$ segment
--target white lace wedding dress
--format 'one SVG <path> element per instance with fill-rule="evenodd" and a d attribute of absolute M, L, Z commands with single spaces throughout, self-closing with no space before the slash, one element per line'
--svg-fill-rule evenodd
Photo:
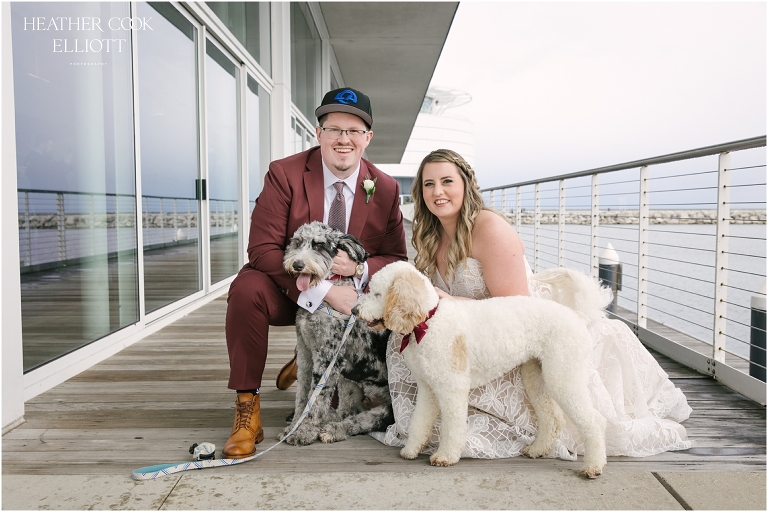
<path fill-rule="evenodd" d="M 592 328 L 593 347 L 590 365 L 590 392 L 594 405 L 607 420 L 606 440 L 607 454 L 643 457 L 667 451 L 687 449 L 692 446 L 681 423 L 689 417 L 691 410 L 682 392 L 676 388 L 655 360 L 623 322 L 605 319 Z M 469 397 L 468 436 L 462 457 L 487 458 L 502 458 L 520 455 L 522 448 L 533 441 L 537 429 L 535 416 L 526 396 L 518 369 L 514 369 L 504 376 L 472 390 Z M 404 446 L 416 398 L 416 385 L 399 351 L 401 336 L 392 335 L 387 352 L 390 391 L 392 396 L 395 421 L 385 432 L 370 433 L 380 442 L 393 446 Z M 434 285 L 453 295 L 481 299 L 491 297 L 484 280 L 480 262 L 471 258 L 458 266 L 452 284 L 446 285 L 437 272 Z M 577 453 L 583 455 L 583 445 L 574 425 L 568 419 L 549 457 L 575 461 Z M 529 279 L 529 294 L 549 298 L 547 286 L 536 281 L 526 263 Z M 440 421 L 438 417 L 430 440 L 423 453 L 434 454 L 440 434 Z"/>

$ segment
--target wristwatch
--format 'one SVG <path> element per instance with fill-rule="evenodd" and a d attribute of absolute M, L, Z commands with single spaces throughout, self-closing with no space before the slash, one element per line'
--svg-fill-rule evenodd
<path fill-rule="evenodd" d="M 358 263 L 356 266 L 354 277 L 358 278 L 358 279 L 362 278 L 363 275 L 365 270 L 365 266 L 364 263 Z"/>

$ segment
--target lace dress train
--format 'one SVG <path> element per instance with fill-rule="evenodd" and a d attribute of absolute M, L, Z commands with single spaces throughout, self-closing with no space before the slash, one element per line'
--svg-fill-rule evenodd
<path fill-rule="evenodd" d="M 607 420 L 606 440 L 607 454 L 643 457 L 667 451 L 687 449 L 692 446 L 681 423 L 690 416 L 691 410 L 684 396 L 628 327 L 622 321 L 605 319 L 592 327 L 593 347 L 590 364 L 590 392 L 594 406 Z M 523 447 L 533 442 L 537 428 L 533 409 L 526 397 L 518 368 L 503 376 L 472 390 L 469 397 L 468 434 L 462 457 L 487 458 L 502 458 L 520 455 Z M 399 351 L 400 335 L 390 337 L 387 353 L 390 392 L 393 400 L 395 423 L 384 432 L 370 433 L 374 438 L 387 445 L 403 447 L 416 400 L 416 385 Z M 480 262 L 470 258 L 458 267 L 453 282 L 447 286 L 436 272 L 435 285 L 452 295 L 482 299 L 490 297 L 483 276 Z M 583 451 L 583 446 L 575 426 L 568 420 L 549 456 L 573 461 Z M 529 294 L 549 298 L 548 287 L 537 281 L 529 270 Z M 436 450 L 440 434 L 440 421 L 439 417 L 423 453 L 432 454 Z"/>

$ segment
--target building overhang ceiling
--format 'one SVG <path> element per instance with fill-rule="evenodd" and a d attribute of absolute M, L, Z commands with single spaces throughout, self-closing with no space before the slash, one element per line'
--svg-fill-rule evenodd
<path fill-rule="evenodd" d="M 373 113 L 373 138 L 367 150 L 367 158 L 377 164 L 400 163 L 458 6 L 458 2 L 320 2 L 320 6 L 345 85 L 359 90 L 370 96 Z"/>

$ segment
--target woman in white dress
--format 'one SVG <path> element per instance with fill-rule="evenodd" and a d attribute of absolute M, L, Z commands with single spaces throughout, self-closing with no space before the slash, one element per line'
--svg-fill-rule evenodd
<path fill-rule="evenodd" d="M 492 296 L 529 295 L 550 297 L 546 286 L 537 282 L 524 256 L 524 247 L 517 233 L 505 218 L 484 206 L 474 172 L 461 156 L 451 150 L 438 150 L 429 154 L 421 163 L 413 184 L 414 214 L 412 242 L 417 252 L 415 267 L 429 276 L 441 297 L 457 300 L 481 300 Z M 606 443 L 608 455 L 647 456 L 666 451 L 687 449 L 692 446 L 681 423 L 689 417 L 691 410 L 683 394 L 623 322 L 605 319 L 592 329 L 594 343 L 590 365 L 590 391 L 594 405 L 607 418 Z M 525 395 L 519 372 L 516 368 L 504 376 L 471 391 L 469 399 L 468 438 L 461 457 L 498 458 L 517 456 L 536 436 L 536 419 Z M 404 446 L 416 397 L 416 385 L 399 351 L 400 335 L 390 338 L 387 360 L 395 421 L 386 431 L 370 435 L 391 446 Z M 571 460 L 584 451 L 574 425 L 568 421 L 549 456 Z M 439 418 L 424 453 L 435 453 L 440 433 Z"/>

